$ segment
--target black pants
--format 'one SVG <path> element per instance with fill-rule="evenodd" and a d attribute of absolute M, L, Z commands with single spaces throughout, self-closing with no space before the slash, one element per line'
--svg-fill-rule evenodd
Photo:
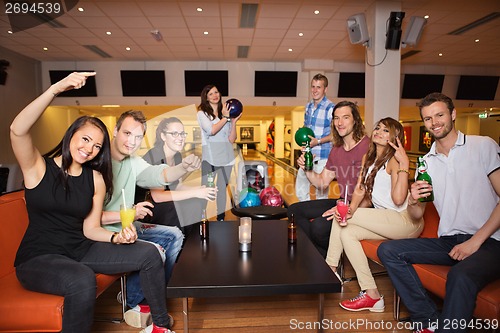
<path fill-rule="evenodd" d="M 293 213 L 295 221 L 302 229 L 325 259 L 329 244 L 330 234 L 332 222 L 321 216 L 325 211 L 335 206 L 336 204 L 336 199 L 321 199 L 319 200 L 313 200 L 294 203 L 288 207 L 288 215 L 289 219 Z"/>

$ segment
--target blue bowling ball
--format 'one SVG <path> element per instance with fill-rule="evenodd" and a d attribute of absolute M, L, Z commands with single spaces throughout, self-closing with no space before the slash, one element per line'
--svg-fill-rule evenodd
<path fill-rule="evenodd" d="M 229 116 L 232 118 L 236 118 L 237 117 L 241 114 L 243 110 L 243 106 L 241 102 L 237 99 L 233 98 L 226 101 L 226 106 L 229 112 Z"/>
<path fill-rule="evenodd" d="M 239 196 L 240 206 L 242 208 L 261 206 L 261 201 L 259 195 L 255 189 L 251 188 L 245 188 L 240 192 Z"/>

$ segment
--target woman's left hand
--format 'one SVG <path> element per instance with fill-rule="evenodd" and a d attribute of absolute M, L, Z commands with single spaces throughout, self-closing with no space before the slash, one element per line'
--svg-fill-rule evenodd
<path fill-rule="evenodd" d="M 231 120 L 232 124 L 236 123 L 241 117 L 243 114 L 242 112 L 241 114 L 234 118 L 231 118 Z"/>
<path fill-rule="evenodd" d="M 409 165 L 409 159 L 404 148 L 404 147 L 398 137 L 396 140 L 397 145 L 389 141 L 388 142 L 389 145 L 395 149 L 395 152 L 394 157 L 399 164 L 401 169 L 408 169 Z"/>
<path fill-rule="evenodd" d="M 135 226 L 132 223 L 130 226 L 126 228 L 121 230 L 114 238 L 114 243 L 119 244 L 130 244 L 135 242 L 136 241 L 138 236 L 137 233 Z"/>

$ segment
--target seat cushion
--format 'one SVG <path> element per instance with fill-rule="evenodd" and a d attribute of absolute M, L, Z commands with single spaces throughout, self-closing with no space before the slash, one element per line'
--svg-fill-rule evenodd
<path fill-rule="evenodd" d="M 414 267 L 422 283 L 427 290 L 443 299 L 445 298 L 446 285 L 446 281 L 450 266 L 433 265 L 425 264 L 416 264 Z M 478 295 L 476 302 L 476 307 L 474 314 L 476 317 L 484 319 L 496 319 L 500 318 L 500 279 L 487 285 Z"/>
<path fill-rule="evenodd" d="M 58 332 L 62 330 L 62 313 L 64 297 L 30 291 L 23 288 L 17 279 L 15 273 L 0 278 L 0 294 L 3 300 L 0 304 L 0 311 L 2 318 L 0 321 L 0 331 L 5 332 L 40 332 L 42 328 L 46 332 Z"/>

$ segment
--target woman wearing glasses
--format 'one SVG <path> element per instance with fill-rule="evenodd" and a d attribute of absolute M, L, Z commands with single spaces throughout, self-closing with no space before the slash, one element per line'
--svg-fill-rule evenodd
<path fill-rule="evenodd" d="M 202 137 L 202 184 L 206 186 L 208 173 L 213 172 L 216 177 L 216 185 L 218 189 L 217 200 L 217 220 L 224 220 L 226 207 L 226 188 L 230 178 L 232 167 L 235 162 L 235 157 L 233 149 L 233 144 L 236 139 L 236 123 L 242 115 L 235 118 L 230 118 L 228 109 L 222 102 L 220 93 L 215 85 L 206 85 L 201 92 L 201 102 L 198 107 L 197 118 L 201 129 Z"/>
<path fill-rule="evenodd" d="M 206 200 L 214 201 L 216 197 L 217 188 L 208 188 L 204 186 L 186 186 L 180 179 L 163 188 L 159 189 L 151 189 L 151 198 L 154 204 L 152 220 L 150 222 L 155 224 L 159 224 L 179 227 L 187 237 L 191 225 L 201 220 L 201 211 L 206 205 Z M 174 117 L 162 119 L 156 131 L 156 136 L 154 147 L 147 152 L 142 158 L 153 165 L 166 164 L 170 166 L 174 166 L 182 162 L 182 152 L 184 147 L 187 134 L 184 130 L 184 126 L 178 118 Z"/>

